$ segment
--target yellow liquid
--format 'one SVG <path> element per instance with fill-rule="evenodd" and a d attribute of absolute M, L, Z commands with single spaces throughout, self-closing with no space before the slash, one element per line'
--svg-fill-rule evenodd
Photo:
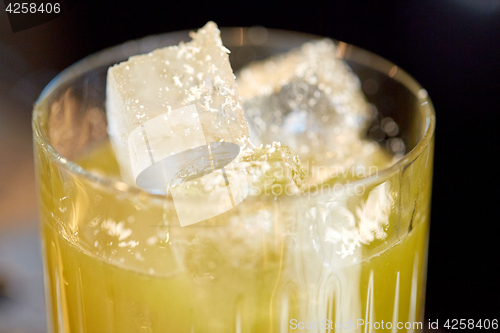
<path fill-rule="evenodd" d="M 316 243 L 307 241 L 307 246 L 297 246 L 304 229 L 293 229 L 305 221 L 295 221 L 289 213 L 296 203 L 281 200 L 243 203 L 233 215 L 217 217 L 200 226 L 189 229 L 171 226 L 166 239 L 160 241 L 154 237 L 163 212 L 161 204 L 150 205 L 140 197 L 120 198 L 115 193 L 103 194 L 100 189 L 57 170 L 54 163 L 38 153 L 37 165 L 40 181 L 42 229 L 50 327 L 53 332 L 275 332 L 368 332 L 377 330 L 376 322 L 397 327 L 398 323 L 423 322 L 430 185 L 426 181 L 398 197 L 400 205 L 415 204 L 391 215 L 386 238 L 361 246 L 354 255 L 343 258 L 327 245 L 320 251 L 313 250 Z M 116 174 L 115 163 L 109 160 L 109 151 L 105 149 L 81 164 L 86 167 L 95 166 L 105 173 Z M 403 187 L 407 178 L 423 172 L 430 177 L 427 161 L 416 161 L 411 172 L 392 179 Z M 274 221 L 272 226 L 254 227 L 247 222 L 245 231 L 232 222 L 236 220 L 258 218 Z M 330 249 L 331 260 L 325 261 L 324 249 Z M 413 326 L 408 331 L 416 331 L 422 327 Z"/>

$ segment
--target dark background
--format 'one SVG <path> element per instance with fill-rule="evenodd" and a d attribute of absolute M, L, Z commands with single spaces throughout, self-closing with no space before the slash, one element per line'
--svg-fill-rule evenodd
<path fill-rule="evenodd" d="M 283 1 L 231 1 L 226 3 L 210 1 L 165 1 L 154 2 L 138 1 L 131 3 L 104 1 L 80 1 L 63 15 L 47 23 L 16 33 L 12 32 L 3 7 L 0 2 L 0 145 L 1 151 L 0 225 L 31 223 L 21 215 L 35 215 L 29 118 L 32 104 L 45 84 L 61 70 L 95 51 L 146 35 L 201 27 L 210 19 L 222 26 L 261 26 L 305 32 L 326 36 L 359 46 L 380 55 L 406 70 L 427 90 L 435 105 L 437 122 L 430 247 L 427 290 L 426 317 L 432 320 L 439 319 L 441 325 L 447 319 L 500 319 L 500 298 L 498 273 L 500 248 L 498 163 L 500 96 L 500 0 L 410 1 L 303 1 L 299 2 Z M 8 185 L 19 188 L 19 182 L 25 186 L 23 191 L 6 190 Z"/>

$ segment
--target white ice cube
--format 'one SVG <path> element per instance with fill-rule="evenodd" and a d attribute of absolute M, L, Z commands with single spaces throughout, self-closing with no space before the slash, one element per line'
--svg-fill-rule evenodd
<path fill-rule="evenodd" d="M 227 211 L 242 201 L 248 192 L 246 188 L 246 173 L 234 164 L 248 135 L 248 128 L 228 56 L 229 51 L 222 44 L 220 32 L 215 23 L 209 22 L 206 26 L 191 35 L 193 41 L 156 50 L 148 54 L 136 56 L 109 69 L 107 80 L 107 111 L 109 136 L 118 161 L 123 179 L 146 189 L 170 189 L 181 225 L 186 225 L 202 221 Z M 210 188 L 204 185 L 213 184 Z"/>
<path fill-rule="evenodd" d="M 156 50 L 148 54 L 136 56 L 109 69 L 107 83 L 107 111 L 109 136 L 119 163 L 123 179 L 134 184 L 144 165 L 143 153 L 160 155 L 154 161 L 165 157 L 169 150 L 172 155 L 185 149 L 198 147 L 203 144 L 222 142 L 233 143 L 240 146 L 243 139 L 248 136 L 248 129 L 228 56 L 229 51 L 223 46 L 220 37 L 220 32 L 215 23 L 211 22 L 195 33 L 191 33 L 192 41 Z M 146 148 L 134 140 L 145 134 L 152 147 Z M 149 127 L 156 128 L 156 132 L 147 133 Z M 130 151 L 138 152 L 136 157 L 129 156 Z M 167 135 L 171 141 L 164 141 Z M 175 127 L 170 123 L 175 119 Z"/>
<path fill-rule="evenodd" d="M 362 92 L 359 80 L 344 61 L 336 57 L 336 45 L 330 40 L 324 39 L 307 43 L 300 48 L 245 67 L 239 74 L 237 82 L 246 115 L 250 123 L 251 138 L 254 143 L 269 144 L 273 141 L 279 141 L 293 149 L 305 160 L 315 158 L 315 154 L 333 152 L 339 147 L 346 147 L 350 141 L 359 141 L 370 117 L 370 110 Z"/>

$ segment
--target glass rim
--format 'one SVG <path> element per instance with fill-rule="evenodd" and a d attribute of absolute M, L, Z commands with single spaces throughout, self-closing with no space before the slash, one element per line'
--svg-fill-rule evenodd
<path fill-rule="evenodd" d="M 51 144 L 43 129 L 41 109 L 44 103 L 57 88 L 77 77 L 92 70 L 109 64 L 112 59 L 108 56 L 132 43 L 138 43 L 140 53 L 141 43 L 145 44 L 160 36 L 170 36 L 173 40 L 187 37 L 191 30 L 181 30 L 160 34 L 147 36 L 109 47 L 85 57 L 66 68 L 49 82 L 43 90 L 35 103 L 32 115 L 32 128 L 34 139 L 40 142 L 48 156 L 61 167 L 69 172 L 98 185 L 135 195 L 139 194 L 154 198 L 163 198 L 164 194 L 150 192 L 135 185 L 103 175 L 94 173 L 69 160 L 60 154 Z M 426 90 L 409 74 L 393 63 L 371 52 L 359 47 L 333 39 L 339 51 L 337 57 L 364 65 L 399 82 L 411 92 L 418 99 L 420 116 L 425 122 L 425 129 L 420 139 L 414 147 L 396 162 L 372 175 L 344 183 L 336 183 L 342 186 L 365 186 L 378 183 L 388 178 L 416 160 L 431 142 L 434 135 L 436 121 L 434 108 Z M 322 36 L 288 30 L 266 28 L 270 37 L 286 37 L 291 38 L 299 36 L 310 40 L 314 39 L 327 38 Z M 231 33 L 235 36 L 241 36 L 251 28 L 245 27 L 223 27 L 219 29 L 223 35 Z M 303 193 L 300 195 L 319 196 L 323 195 L 318 193 L 314 194 Z"/>

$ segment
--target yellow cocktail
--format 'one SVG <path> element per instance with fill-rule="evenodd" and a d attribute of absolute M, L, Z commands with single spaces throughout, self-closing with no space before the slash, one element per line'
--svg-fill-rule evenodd
<path fill-rule="evenodd" d="M 175 220 L 164 222 L 175 214 L 174 203 L 160 194 L 147 193 L 117 180 L 118 168 L 110 146 L 98 137 L 100 97 L 95 91 L 102 91 L 102 82 L 93 78 L 102 76 L 102 68 L 118 60 L 97 55 L 94 60 L 78 65 L 54 82 L 51 89 L 43 94 L 34 112 L 35 152 L 39 188 L 46 289 L 50 330 L 56 332 L 291 332 L 299 330 L 310 332 L 350 331 L 366 332 L 380 328 L 418 330 L 422 328 L 425 287 L 425 274 L 431 187 L 434 117 L 430 102 L 416 83 L 402 71 L 395 73 L 392 65 L 373 55 L 369 55 L 377 67 L 372 73 L 385 74 L 407 100 L 401 102 L 407 110 L 408 126 L 404 127 L 411 151 L 392 166 L 391 156 L 380 151 L 370 162 L 379 168 L 377 173 L 361 179 L 345 179 L 325 185 L 337 184 L 341 187 L 322 187 L 292 195 L 281 195 L 272 191 L 274 185 L 284 185 L 277 180 L 256 184 L 265 190 L 251 195 L 234 209 L 209 220 L 183 228 Z M 367 53 L 351 48 L 351 61 L 362 66 Z M 78 137 L 56 142 L 54 132 L 80 133 Z M 60 111 L 66 123 L 50 116 Z M 76 113 L 81 121 L 68 123 Z M 297 43 L 301 43 L 305 37 L 299 35 Z"/>

